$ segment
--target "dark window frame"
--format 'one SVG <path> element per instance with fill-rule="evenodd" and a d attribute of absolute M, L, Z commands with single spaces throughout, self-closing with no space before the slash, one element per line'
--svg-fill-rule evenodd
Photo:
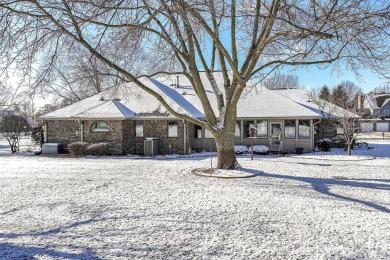
<path fill-rule="evenodd" d="M 98 121 L 94 121 L 91 125 L 90 128 L 90 132 L 93 133 L 110 133 L 112 130 L 110 125 L 107 121 L 101 120 L 96 120 Z M 98 124 L 98 123 L 102 123 L 106 124 L 107 128 L 97 128 Z M 108 130 L 103 130 L 103 129 L 107 129 Z"/>
<path fill-rule="evenodd" d="M 297 131 L 296 120 L 291 120 L 288 119 L 284 120 L 284 139 L 296 139 L 297 135 Z M 286 128 L 287 122 L 292 122 L 294 125 L 294 135 L 293 137 L 289 136 L 288 137 L 286 133 L 287 127 Z"/>
<path fill-rule="evenodd" d="M 311 129 L 310 120 L 298 120 L 298 139 L 310 139 L 310 135 L 311 135 L 310 133 Z M 309 131 L 309 135 L 306 137 L 301 137 L 300 130 L 301 122 L 302 122 L 305 121 L 308 123 Z"/>
<path fill-rule="evenodd" d="M 137 138 L 143 138 L 144 136 L 144 121 L 134 121 L 134 136 Z M 137 124 L 140 123 L 142 124 L 142 135 L 140 136 L 137 135 Z"/>
<path fill-rule="evenodd" d="M 177 120 L 168 120 L 167 123 L 167 137 L 170 138 L 178 138 L 179 121 Z M 176 127 L 176 136 L 170 136 L 170 123 L 175 123 Z"/>

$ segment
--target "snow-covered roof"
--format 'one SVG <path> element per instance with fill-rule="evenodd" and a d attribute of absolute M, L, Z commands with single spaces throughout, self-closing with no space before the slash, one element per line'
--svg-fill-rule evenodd
<path fill-rule="evenodd" d="M 40 117 L 42 119 L 114 119 L 118 120 L 122 119 L 141 118 L 174 118 L 160 103 L 155 97 L 141 89 L 133 83 L 127 83 L 112 88 L 63 108 L 57 110 Z M 276 91 L 261 87 L 248 83 L 238 103 L 237 114 L 238 118 L 318 118 L 322 115 L 310 107 L 300 104 L 293 99 L 280 94 Z M 204 113 L 201 101 L 196 94 L 190 82 L 184 75 L 180 74 L 169 75 L 161 74 L 153 78 L 148 78 L 144 77 L 139 79 L 144 85 L 160 94 L 164 99 L 175 111 L 197 118 L 204 118 Z M 214 112 L 218 117 L 218 108 L 215 94 L 205 73 L 201 73 L 201 79 L 205 88 L 205 92 Z M 223 75 L 219 72 L 215 72 L 214 76 L 217 86 L 223 86 Z"/>
<path fill-rule="evenodd" d="M 65 107 L 44 115 L 39 118 L 44 119 L 114 119 L 118 120 L 129 119 L 138 117 L 151 118 L 162 118 L 173 117 L 160 103 L 156 98 L 141 89 L 133 83 L 127 83 L 109 89 L 97 94 Z M 150 88 L 162 94 L 163 94 L 155 85 L 145 78 L 141 78 L 140 81 Z M 171 100 L 166 101 L 177 111 L 183 112 L 181 108 Z"/>
<path fill-rule="evenodd" d="M 189 102 L 183 96 L 173 89 L 167 86 L 152 78 L 148 79 L 160 90 L 171 100 L 181 107 L 184 110 L 191 116 L 196 118 L 203 117 L 205 116 L 195 107 Z"/>
<path fill-rule="evenodd" d="M 383 94 L 366 94 L 366 99 L 369 104 L 371 109 L 379 109 L 384 106 L 385 106 L 388 101 L 390 97 L 390 93 L 385 93 Z"/>
<path fill-rule="evenodd" d="M 288 118 L 299 118 L 303 117 L 312 118 L 318 118 L 319 114 L 297 104 L 291 100 L 263 87 L 256 86 L 249 82 L 242 95 L 238 103 L 237 114 L 238 118 Z M 183 97 L 187 100 L 196 108 L 201 112 L 204 113 L 202 105 L 193 88 L 189 80 L 183 74 L 178 74 L 174 75 L 161 75 L 155 79 L 166 86 L 174 85 L 176 92 L 181 93 Z M 207 96 L 214 112 L 218 117 L 218 109 L 216 97 L 209 81 L 205 73 L 201 73 L 201 79 Z M 216 83 L 218 86 L 223 86 L 223 75 L 219 72 L 215 72 L 214 75 Z M 177 80 L 179 80 L 179 86 L 177 86 Z M 222 87 L 219 89 L 223 91 Z"/>
<path fill-rule="evenodd" d="M 303 107 L 310 110 L 319 115 L 325 114 L 326 117 L 342 117 L 346 116 L 351 117 L 358 117 L 357 115 L 324 100 L 319 101 L 325 105 L 321 109 L 317 102 L 313 101 L 308 92 L 302 89 L 296 88 L 291 88 L 289 89 L 277 89 L 271 90 L 274 92 L 284 97 L 289 99 Z"/>

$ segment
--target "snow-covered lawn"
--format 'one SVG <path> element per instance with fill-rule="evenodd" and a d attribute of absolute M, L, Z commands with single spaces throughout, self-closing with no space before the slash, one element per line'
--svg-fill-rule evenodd
<path fill-rule="evenodd" d="M 190 169 L 210 166 L 210 158 L 206 157 L 164 160 L 119 158 L 80 158 L 9 155 L 0 152 L 0 259 L 239 259 L 390 259 L 390 142 L 375 141 L 369 144 L 375 148 L 355 150 L 353 157 L 345 158 L 343 150 L 334 150 L 330 153 L 294 155 L 282 157 L 272 156 L 257 156 L 253 162 L 246 156 L 238 159 L 247 172 L 262 173 L 256 177 L 245 179 L 222 179 L 198 177 L 191 174 Z"/>

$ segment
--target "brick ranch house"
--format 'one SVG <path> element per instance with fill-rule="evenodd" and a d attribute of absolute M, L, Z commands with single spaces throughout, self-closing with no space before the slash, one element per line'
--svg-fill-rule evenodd
<path fill-rule="evenodd" d="M 195 150 L 216 150 L 215 143 L 210 133 L 205 129 L 191 123 L 173 117 L 154 97 L 138 88 L 134 83 L 127 83 L 109 89 L 100 93 L 40 117 L 45 124 L 45 143 L 61 143 L 64 147 L 70 143 L 80 141 L 92 143 L 103 142 L 111 143 L 113 154 L 144 154 L 144 138 L 159 138 L 159 154 L 185 154 Z M 285 95 L 282 90 L 275 91 L 249 84 L 238 103 L 237 119 L 235 137 L 235 144 L 249 146 L 251 141 L 249 137 L 249 128 L 255 126 L 257 130 L 254 143 L 268 146 L 273 151 L 295 152 L 295 148 L 303 148 L 305 152 L 309 152 L 314 148 L 315 124 L 321 119 L 321 114 L 315 104 L 308 101 L 303 90 L 286 90 Z M 155 78 L 140 78 L 142 82 L 150 88 L 160 93 L 164 98 L 176 111 L 201 119 L 205 119 L 200 101 L 196 95 L 189 81 L 181 74 L 175 75 L 161 75 Z M 205 85 L 207 94 L 215 112 L 217 112 L 216 98 L 206 77 L 203 73 L 202 78 Z M 223 82 L 222 73 L 215 73 L 217 85 Z M 278 141 L 282 135 L 282 142 Z"/>

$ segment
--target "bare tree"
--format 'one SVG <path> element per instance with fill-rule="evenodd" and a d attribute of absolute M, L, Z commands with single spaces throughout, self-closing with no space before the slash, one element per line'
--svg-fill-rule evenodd
<path fill-rule="evenodd" d="M 0 106 L 2 106 L 6 105 L 7 101 L 9 98 L 9 92 L 8 90 L 2 82 L 0 80 Z"/>
<path fill-rule="evenodd" d="M 355 71 L 367 66 L 384 74 L 388 72 L 389 36 L 389 1 L 341 0 L 308 1 L 266 0 L 217 0 L 195 1 L 169 0 L 91 1 L 43 0 L 39 1 L 9 0 L 0 0 L 1 19 L 0 24 L 0 56 L 4 59 L 3 68 L 18 62 L 18 67 L 28 71 L 36 61 L 40 61 L 41 75 L 49 75 L 60 61 L 58 57 L 69 50 L 69 46 L 81 46 L 128 81 L 132 81 L 145 91 L 156 97 L 169 112 L 177 117 L 202 126 L 209 130 L 215 138 L 218 154 L 218 168 L 235 168 L 234 137 L 237 103 L 249 80 L 264 77 L 282 66 L 299 66 L 316 65 L 322 68 L 334 64 L 338 67 L 346 64 Z M 206 122 L 180 113 L 171 108 L 161 95 L 149 88 L 137 79 L 137 71 L 121 57 L 141 52 L 145 53 L 151 69 L 149 76 L 159 72 L 169 72 L 178 68 L 190 81 L 203 106 Z M 201 69 L 205 73 L 213 88 L 218 104 L 218 113 L 214 113 L 200 77 Z M 224 81 L 222 86 L 217 85 L 213 73 L 221 69 Z M 44 53 L 47 59 L 37 59 Z"/>
<path fill-rule="evenodd" d="M 358 92 L 354 91 L 359 89 L 356 85 L 348 83 L 347 91 L 344 88 L 345 84 L 343 83 L 333 88 L 331 96 L 329 95 L 327 100 L 322 98 L 322 94 L 324 93 L 323 88 L 319 89 L 315 89 L 310 92 L 309 93 L 310 100 L 317 105 L 322 115 L 322 119 L 319 123 L 319 134 L 321 138 L 330 137 L 336 135 L 338 127 L 342 130 L 341 139 L 345 142 L 348 155 L 351 155 L 351 150 L 356 137 L 361 130 L 359 126 L 359 117 L 355 110 L 354 103 L 356 100 L 355 98 Z"/>
<path fill-rule="evenodd" d="M 13 154 L 19 151 L 20 138 L 22 133 L 30 130 L 30 127 L 27 121 L 27 119 L 21 116 L 14 114 L 5 114 L 0 117 L 0 133 L 2 133 L 3 137 L 7 140 L 11 148 L 11 153 Z"/>
<path fill-rule="evenodd" d="M 300 86 L 298 77 L 294 75 L 286 74 L 275 74 L 274 76 L 266 78 L 263 82 L 263 86 L 269 89 L 284 89 L 299 88 Z"/>
<path fill-rule="evenodd" d="M 390 93 L 390 84 L 386 84 L 378 87 L 375 87 L 371 92 L 371 93 L 378 94 L 386 94 Z"/>

